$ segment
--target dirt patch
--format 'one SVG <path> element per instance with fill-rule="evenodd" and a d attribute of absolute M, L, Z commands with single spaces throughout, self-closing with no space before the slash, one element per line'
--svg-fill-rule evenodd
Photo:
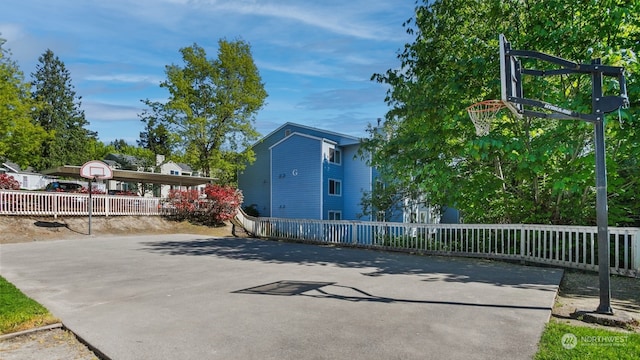
<path fill-rule="evenodd" d="M 192 224 L 186 221 L 178 222 L 159 216 L 113 216 L 109 217 L 91 217 L 91 236 L 105 236 L 186 233 L 216 236 L 232 236 L 233 227 L 231 223 L 218 227 L 211 227 Z M 76 238 L 89 237 L 89 222 L 88 217 L 34 217 L 0 216 L 0 244 Z"/>
<path fill-rule="evenodd" d="M 566 270 L 556 300 L 552 314 L 554 320 L 577 325 L 602 328 L 612 330 L 632 331 L 640 333 L 640 279 L 618 276 L 610 276 L 611 298 L 611 305 L 615 314 L 625 314 L 635 319 L 635 323 L 623 329 L 589 323 L 572 318 L 572 314 L 577 310 L 596 310 L 599 304 L 599 278 L 597 273 Z"/>
<path fill-rule="evenodd" d="M 0 354 L 2 359 L 7 360 L 44 360 L 63 359 L 86 360 L 97 360 L 98 358 L 95 354 L 77 339 L 74 334 L 61 328 L 44 330 L 1 341 L 0 342 Z"/>

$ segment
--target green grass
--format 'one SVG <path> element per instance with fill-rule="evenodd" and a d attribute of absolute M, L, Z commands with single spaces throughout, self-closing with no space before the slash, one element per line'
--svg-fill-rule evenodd
<path fill-rule="evenodd" d="M 48 310 L 38 303 L 25 295 L 12 284 L 0 276 L 0 334 L 10 333 L 55 323 L 59 321 Z"/>
<path fill-rule="evenodd" d="M 640 355 L 640 334 L 598 329 L 581 326 L 574 326 L 551 321 L 546 327 L 541 339 L 538 352 L 535 357 L 536 360 L 567 359 L 585 360 L 586 359 L 596 359 L 600 360 L 613 359 L 617 360 L 622 359 L 636 360 Z M 571 342 L 573 338 L 569 335 L 565 336 L 565 334 L 574 334 L 576 342 Z M 566 347 L 576 346 L 570 349 L 563 347 L 563 335 Z"/>

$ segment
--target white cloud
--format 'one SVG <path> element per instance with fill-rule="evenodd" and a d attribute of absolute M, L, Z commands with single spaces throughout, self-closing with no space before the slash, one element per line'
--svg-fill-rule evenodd
<path fill-rule="evenodd" d="M 88 121 L 125 121 L 138 120 L 138 114 L 144 110 L 140 107 L 102 102 L 90 101 L 92 102 L 83 102 L 82 108 L 85 112 L 85 116 Z"/>
<path fill-rule="evenodd" d="M 306 109 L 312 110 L 333 109 L 346 110 L 350 109 L 370 107 L 374 104 L 380 104 L 384 98 L 384 93 L 379 86 L 371 86 L 370 87 L 357 89 L 334 89 L 310 94 L 298 105 Z"/>
<path fill-rule="evenodd" d="M 258 61 L 256 64 L 261 71 L 267 70 L 291 74 L 298 75 L 312 76 L 316 77 L 337 76 L 336 74 L 338 69 L 334 67 L 321 64 L 311 61 L 299 62 L 292 64 L 275 64 L 262 61 Z"/>
<path fill-rule="evenodd" d="M 2 49 L 11 51 L 11 59 L 15 60 L 19 64 L 23 71 L 27 74 L 33 71 L 38 57 L 44 53 L 46 49 L 55 46 L 63 47 L 63 42 L 57 39 L 45 36 L 41 37 L 34 36 L 26 30 L 23 26 L 12 23 L 0 23 L 0 38 L 7 40 Z"/>
<path fill-rule="evenodd" d="M 152 75 L 128 74 L 116 74 L 114 75 L 88 75 L 84 77 L 85 80 L 90 81 L 110 82 L 129 83 L 145 83 L 158 84 L 165 79 Z"/>
<path fill-rule="evenodd" d="M 330 3 L 326 1 L 319 2 L 299 1 L 256 1 L 251 0 L 247 1 L 238 0 L 232 1 L 208 0 L 189 2 L 210 11 L 224 11 L 243 14 L 284 19 L 290 20 L 337 34 L 364 39 L 377 40 L 388 40 L 395 41 L 399 39 L 396 29 L 401 25 L 395 23 L 392 28 L 387 24 L 376 21 L 376 14 L 380 12 L 391 12 L 394 8 L 393 1 L 388 4 L 380 2 L 366 0 L 362 1 L 337 1 Z"/>

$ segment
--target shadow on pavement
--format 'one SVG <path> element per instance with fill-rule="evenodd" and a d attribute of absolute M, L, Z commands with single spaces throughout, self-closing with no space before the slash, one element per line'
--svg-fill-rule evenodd
<path fill-rule="evenodd" d="M 466 283 L 471 282 L 487 283 L 497 286 L 506 286 L 556 292 L 563 270 L 552 268 L 541 268 L 480 259 L 460 258 L 437 256 L 423 256 L 364 249 L 343 248 L 331 246 L 294 243 L 245 238 L 213 238 L 178 241 L 143 242 L 144 247 L 140 250 L 167 255 L 182 256 L 211 256 L 236 260 L 265 262 L 270 263 L 291 263 L 310 266 L 335 266 L 347 268 L 362 268 L 362 274 L 368 276 L 379 276 L 393 274 L 411 274 L 421 276 L 423 281 L 440 281 Z"/>
<path fill-rule="evenodd" d="M 498 304 L 490 304 L 448 301 L 406 299 L 378 296 L 354 287 L 350 286 L 339 285 L 333 282 L 320 282 L 298 281 L 284 280 L 232 292 L 234 293 L 245 294 L 281 296 L 300 296 L 323 299 L 330 299 L 354 302 L 400 303 L 421 304 L 449 305 L 478 307 L 489 308 L 500 308 L 534 310 L 551 311 L 552 307 Z M 346 292 L 351 294 L 340 294 L 340 292 Z"/>

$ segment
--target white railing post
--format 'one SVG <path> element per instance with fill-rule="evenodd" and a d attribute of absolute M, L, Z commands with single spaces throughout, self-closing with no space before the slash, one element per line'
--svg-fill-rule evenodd
<path fill-rule="evenodd" d="M 519 229 L 520 233 L 520 255 L 522 259 L 526 258 L 527 238 L 527 232 L 523 223 L 520 227 Z"/>
<path fill-rule="evenodd" d="M 640 229 L 632 235 L 631 240 L 631 268 L 635 271 L 638 276 L 640 276 Z"/>
<path fill-rule="evenodd" d="M 57 219 L 58 211 L 58 205 L 59 197 L 57 193 L 51 193 L 53 194 L 52 198 L 53 202 L 53 211 L 54 219 Z"/>
<path fill-rule="evenodd" d="M 348 225 L 350 225 L 351 235 L 351 243 L 353 244 L 357 244 L 357 224 L 356 222 L 352 222 Z"/>

